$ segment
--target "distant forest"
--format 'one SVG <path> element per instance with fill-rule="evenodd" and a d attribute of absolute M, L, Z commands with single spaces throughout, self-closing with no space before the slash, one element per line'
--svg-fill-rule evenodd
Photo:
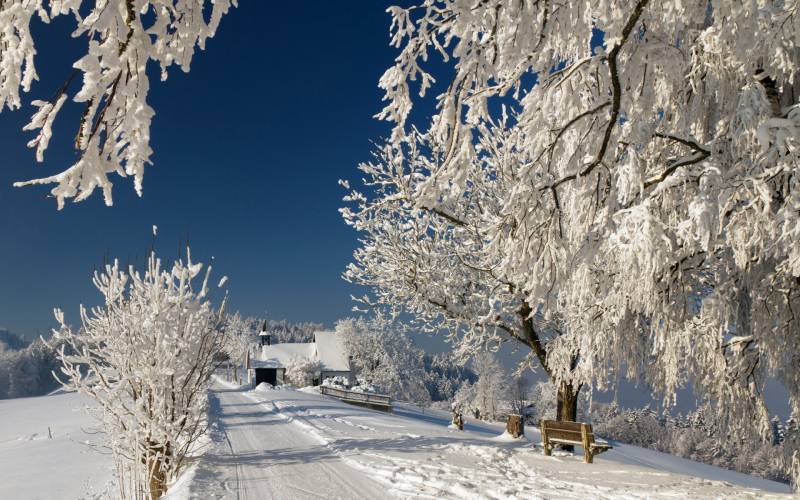
<path fill-rule="evenodd" d="M 29 342 L 18 335 L 7 330 L 0 330 L 0 399 L 36 396 L 48 393 L 59 387 L 59 383 L 54 379 L 53 371 L 58 371 L 60 364 L 56 356 L 56 349 L 40 339 Z"/>

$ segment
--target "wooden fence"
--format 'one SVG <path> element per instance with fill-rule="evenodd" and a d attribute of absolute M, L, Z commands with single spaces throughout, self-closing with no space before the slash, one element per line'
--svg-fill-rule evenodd
<path fill-rule="evenodd" d="M 320 390 L 321 394 L 335 397 L 345 402 L 371 407 L 375 407 L 378 409 L 391 410 L 391 398 L 386 395 L 373 394 L 356 392 L 325 386 L 320 386 Z"/>

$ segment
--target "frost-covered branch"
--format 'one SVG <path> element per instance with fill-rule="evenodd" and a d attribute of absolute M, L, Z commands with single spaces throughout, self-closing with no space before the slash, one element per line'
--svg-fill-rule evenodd
<path fill-rule="evenodd" d="M 159 66 L 162 80 L 166 80 L 168 67 L 175 64 L 188 73 L 196 47 L 204 48 L 207 39 L 213 36 L 221 19 L 237 0 L 192 1 L 172 0 L 111 0 L 87 4 L 81 0 L 7 0 L 0 3 L 0 108 L 19 109 L 23 103 L 19 91 L 30 92 L 32 82 L 39 78 L 34 63 L 36 49 L 30 26 L 34 17 L 46 23 L 57 16 L 68 15 L 75 19 L 77 26 L 72 36 L 85 38 L 87 45 L 86 53 L 73 64 L 75 70 L 50 100 L 32 100 L 37 110 L 23 130 L 39 132 L 27 145 L 36 150 L 36 160 L 42 162 L 53 132 L 53 125 L 69 95 L 72 81 L 79 72 L 83 78 L 83 85 L 72 96 L 73 101 L 85 104 L 75 139 L 77 159 L 71 166 L 54 175 L 14 184 L 20 186 L 40 184 L 57 184 L 51 191 L 61 209 L 66 199 L 84 200 L 100 187 L 107 205 L 112 204 L 112 184 L 108 175 L 115 173 L 123 177 L 133 176 L 136 192 L 141 195 L 145 166 L 151 162 L 150 125 L 155 112 L 147 102 L 150 84 L 147 72 L 151 60 Z"/>

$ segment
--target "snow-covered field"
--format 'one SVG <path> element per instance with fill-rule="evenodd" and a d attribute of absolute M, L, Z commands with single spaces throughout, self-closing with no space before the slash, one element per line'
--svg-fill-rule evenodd
<path fill-rule="evenodd" d="M 186 492 L 192 498 L 377 498 L 380 490 L 399 497 L 451 498 L 789 498 L 788 486 L 626 445 L 615 444 L 614 450 L 596 458 L 595 465 L 583 464 L 581 455 L 546 457 L 528 442 L 499 438 L 504 426 L 468 420 L 465 432 L 448 429 L 449 417 L 445 412 L 425 410 L 399 403 L 393 415 L 357 407 L 318 394 L 314 389 L 243 392 L 219 386 L 211 395 L 216 419 L 215 444 L 201 464 Z M 525 430 L 532 442 L 539 443 L 539 432 L 530 427 Z"/>
<path fill-rule="evenodd" d="M 87 445 L 98 441 L 92 418 L 80 409 L 87 401 L 75 393 L 59 393 L 48 396 L 16 399 L 0 400 L 0 499 L 50 499 L 107 498 L 113 495 L 113 490 L 109 490 L 113 472 L 113 461 L 111 456 Z"/>
<path fill-rule="evenodd" d="M 200 462 L 170 491 L 170 499 L 193 498 L 380 498 L 385 497 L 460 498 L 790 498 L 788 486 L 614 442 L 614 450 L 597 457 L 594 465 L 583 464 L 581 455 L 547 457 L 529 442 L 499 438 L 504 426 L 467 419 L 465 432 L 448 429 L 449 415 L 445 412 L 420 409 L 411 405 L 397 404 L 393 415 L 357 407 L 318 394 L 314 389 L 292 390 L 244 391 L 218 383 L 211 394 L 212 444 Z M 85 401 L 74 393 L 0 402 L 0 498 L 22 499 L 104 498 L 114 493 L 107 489 L 112 475 L 112 460 L 82 443 L 97 438 L 91 434 L 91 419 L 77 408 Z M 539 443 L 538 431 L 528 427 L 528 439 Z M 48 426 L 54 438 L 48 438 Z"/>

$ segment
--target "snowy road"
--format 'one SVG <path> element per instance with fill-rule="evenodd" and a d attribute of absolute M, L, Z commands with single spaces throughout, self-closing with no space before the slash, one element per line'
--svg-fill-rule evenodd
<path fill-rule="evenodd" d="M 300 498 L 351 499 L 366 498 L 384 497 L 383 488 L 360 472 L 356 471 L 346 464 L 317 438 L 276 411 L 265 411 L 265 407 L 242 392 L 218 388 L 210 393 L 212 410 L 218 417 L 217 438 L 221 437 L 224 443 L 208 454 L 196 473 L 191 488 L 191 498 L 259 499 Z"/>

